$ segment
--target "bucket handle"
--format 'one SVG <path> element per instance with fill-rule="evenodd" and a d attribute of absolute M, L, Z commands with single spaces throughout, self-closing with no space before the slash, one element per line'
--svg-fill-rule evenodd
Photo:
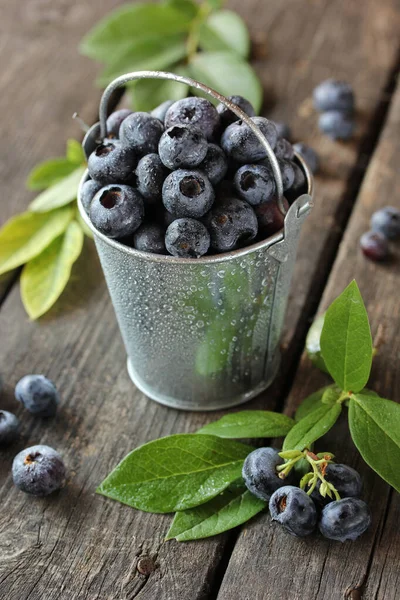
<path fill-rule="evenodd" d="M 117 88 L 126 84 L 126 83 L 140 79 L 161 79 L 179 82 L 195 88 L 216 99 L 224 105 L 246 123 L 246 124 L 256 136 L 266 151 L 275 179 L 277 191 L 277 200 L 280 211 L 285 216 L 287 212 L 283 202 L 283 186 L 281 173 L 277 159 L 269 143 L 261 131 L 244 111 L 225 97 L 213 89 L 189 77 L 178 75 L 174 73 L 157 71 L 138 71 L 125 74 L 116 78 L 108 85 L 103 94 L 100 103 L 99 111 L 101 140 L 105 138 L 107 133 L 106 126 L 108 104 L 112 94 Z"/>

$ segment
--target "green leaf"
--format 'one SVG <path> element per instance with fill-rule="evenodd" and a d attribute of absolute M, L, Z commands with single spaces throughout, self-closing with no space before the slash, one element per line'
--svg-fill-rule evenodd
<path fill-rule="evenodd" d="M 310 413 L 321 406 L 322 397 L 326 390 L 331 386 L 326 387 L 322 388 L 312 394 L 302 401 L 295 414 L 295 421 L 297 422 L 306 417 Z"/>
<path fill-rule="evenodd" d="M 0 275 L 24 264 L 39 254 L 57 237 L 64 232 L 72 218 L 73 213 L 71 207 L 66 207 L 61 209 L 45 213 L 39 213 L 25 212 L 9 220 L 0 231 Z"/>
<path fill-rule="evenodd" d="M 337 386 L 333 385 L 326 388 L 321 399 L 322 404 L 328 405 L 332 405 L 336 403 L 340 397 L 342 393 L 342 392 Z"/>
<path fill-rule="evenodd" d="M 364 388 L 368 381 L 370 373 L 373 355 L 371 334 L 368 317 L 359 288 L 354 280 L 349 285 L 327 310 L 321 336 L 321 346 L 323 358 L 331 376 L 342 390 L 347 391 L 357 392 Z"/>
<path fill-rule="evenodd" d="M 66 156 L 68 161 L 74 165 L 77 166 L 84 164 L 86 164 L 86 157 L 83 150 L 81 143 L 74 139 L 68 139 L 66 149 Z"/>
<path fill-rule="evenodd" d="M 81 179 L 85 171 L 85 165 L 77 168 L 75 167 L 74 171 L 53 185 L 37 196 L 29 206 L 29 210 L 35 212 L 46 212 L 65 205 L 76 199 L 78 186 Z"/>
<path fill-rule="evenodd" d="M 241 476 L 243 461 L 253 448 L 235 441 L 222 439 L 212 435 L 182 434 L 162 438 L 146 444 L 131 452 L 114 470 L 99 487 L 97 491 L 106 496 L 147 512 L 163 513 L 188 509 L 204 503 L 216 496 Z"/>
<path fill-rule="evenodd" d="M 40 254 L 26 264 L 21 274 L 21 297 L 26 311 L 31 319 L 37 319 L 49 310 L 59 298 L 69 279 L 72 266 L 80 254 L 83 246 L 83 231 L 77 222 L 72 221 L 68 226 L 64 234 L 58 237 Z"/>
<path fill-rule="evenodd" d="M 350 431 L 353 441 L 366 463 L 383 479 L 400 493 L 400 405 L 392 401 L 360 392 L 352 396 L 349 407 L 349 423 Z"/>
<path fill-rule="evenodd" d="M 98 79 L 98 83 L 102 86 L 106 86 L 110 81 L 123 74 L 128 72 L 144 70 L 160 70 L 167 69 L 181 60 L 186 57 L 186 44 L 185 36 L 180 34 L 176 35 L 163 36 L 162 38 L 153 38 L 139 39 L 122 53 L 115 55 L 115 59 L 109 63 L 103 71 Z M 153 80 L 144 80 L 147 81 L 155 81 Z"/>
<path fill-rule="evenodd" d="M 187 32 L 191 22 L 191 17 L 184 12 L 166 4 L 131 3 L 125 5 L 109 14 L 96 25 L 83 39 L 80 46 L 80 52 L 96 60 L 107 63 L 114 60 L 117 55 L 121 56 L 125 52 L 141 39 L 162 37 Z"/>
<path fill-rule="evenodd" d="M 134 110 L 143 111 L 147 111 L 151 110 L 163 102 L 170 99 L 176 101 L 186 97 L 188 93 L 189 86 L 169 80 L 161 80 L 143 79 L 129 86 L 132 98 L 132 103 Z M 184 65 L 177 65 L 171 68 L 171 71 L 181 75 L 186 74 Z"/>
<path fill-rule="evenodd" d="M 244 58 L 248 58 L 250 47 L 250 40 L 248 30 L 246 25 L 242 18 L 236 13 L 230 10 L 221 10 L 211 14 L 207 21 L 200 29 L 200 45 L 203 50 L 211 52 L 227 51 L 235 53 Z"/>
<path fill-rule="evenodd" d="M 212 434 L 224 438 L 265 438 L 285 436 L 294 425 L 294 420 L 283 414 L 270 411 L 244 411 L 228 414 L 224 416 L 220 419 L 207 425 L 200 429 L 197 433 L 202 434 Z"/>
<path fill-rule="evenodd" d="M 232 485 L 221 494 L 205 504 L 199 507 L 176 513 L 172 524 L 168 532 L 166 540 L 174 538 L 180 542 L 210 537 L 239 526 L 260 512 L 265 508 L 266 503 L 252 495 L 241 482 Z"/>
<path fill-rule="evenodd" d="M 66 158 L 54 158 L 42 162 L 32 169 L 27 179 L 27 187 L 31 190 L 39 190 L 47 188 L 53 185 L 73 172 L 77 167 Z"/>
<path fill-rule="evenodd" d="M 309 357 L 313 364 L 323 372 L 328 373 L 328 371 L 324 361 L 322 357 L 320 341 L 322 329 L 324 324 L 325 316 L 325 312 L 324 314 L 315 319 L 310 328 L 307 335 L 306 340 L 306 350 Z"/>
<path fill-rule="evenodd" d="M 192 0 L 168 0 L 164 3 L 168 6 L 185 14 L 189 19 L 193 20 L 199 12 L 199 4 L 198 4 Z"/>
<path fill-rule="evenodd" d="M 327 433 L 333 427 L 341 412 L 342 408 L 341 404 L 335 404 L 333 405 L 323 405 L 311 412 L 296 424 L 289 432 L 284 441 L 283 450 L 296 449 L 300 450 L 309 449 L 312 443 L 313 443 Z"/>
<path fill-rule="evenodd" d="M 236 94 L 246 97 L 253 105 L 256 112 L 259 112 L 262 101 L 262 88 L 259 80 L 255 72 L 249 64 L 237 55 L 231 52 L 202 52 L 195 55 L 191 62 L 190 67 L 193 78 L 198 80 L 215 89 L 225 96 Z M 193 90 L 195 94 L 197 90 Z"/>

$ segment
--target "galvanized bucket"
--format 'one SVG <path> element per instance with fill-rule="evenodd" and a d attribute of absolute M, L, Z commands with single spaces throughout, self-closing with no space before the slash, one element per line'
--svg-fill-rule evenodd
<path fill-rule="evenodd" d="M 207 411 L 235 406 L 251 399 L 269 386 L 277 373 L 280 360 L 279 346 L 301 225 L 312 207 L 312 177 L 301 157 L 296 156 L 307 176 L 308 193 L 301 196 L 292 204 L 285 217 L 284 230 L 259 243 L 227 253 L 195 259 L 184 259 L 141 252 L 106 237 L 94 228 L 83 207 L 78 193 L 78 203 L 81 216 L 92 231 L 128 357 L 128 372 L 134 384 L 149 397 L 163 404 L 179 409 Z M 87 156 L 106 134 L 107 105 L 110 95 L 118 86 L 139 78 L 171 79 L 198 88 L 226 105 L 250 126 L 267 151 L 275 176 L 282 212 L 282 180 L 277 160 L 264 136 L 244 112 L 215 91 L 189 78 L 167 73 L 145 71 L 122 76 L 110 84 L 103 94 L 100 106 L 100 122 L 89 130 L 83 143 Z M 81 183 L 87 179 L 87 173 Z"/>

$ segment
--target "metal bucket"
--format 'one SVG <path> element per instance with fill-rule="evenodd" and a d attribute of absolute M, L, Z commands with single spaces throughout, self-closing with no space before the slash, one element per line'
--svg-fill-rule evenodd
<path fill-rule="evenodd" d="M 235 406 L 254 397 L 270 385 L 278 370 L 280 358 L 279 345 L 301 226 L 312 206 L 312 178 L 302 159 L 296 156 L 307 176 L 309 194 L 303 194 L 292 204 L 285 217 L 284 230 L 259 243 L 227 253 L 195 259 L 184 259 L 141 252 L 106 237 L 94 228 L 83 207 L 78 193 L 78 203 L 81 216 L 93 232 L 97 249 L 128 356 L 128 372 L 134 384 L 149 397 L 163 404 L 179 409 L 207 411 Z M 119 77 L 105 90 L 100 107 L 100 123 L 91 128 L 82 144 L 88 155 L 104 135 L 108 100 L 114 89 L 127 81 L 144 77 L 176 80 L 198 88 L 224 103 L 252 128 L 268 152 L 281 199 L 282 183 L 278 163 L 268 143 L 252 121 L 236 106 L 216 92 L 188 78 L 169 73 L 141 72 Z M 87 173 L 81 183 L 87 179 Z"/>

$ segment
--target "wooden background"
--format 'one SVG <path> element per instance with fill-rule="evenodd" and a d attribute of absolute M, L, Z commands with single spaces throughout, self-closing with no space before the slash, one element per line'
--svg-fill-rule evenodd
<path fill-rule="evenodd" d="M 400 599 L 399 550 L 400 497 L 374 475 L 356 454 L 343 421 L 330 433 L 323 445 L 338 451 L 338 459 L 359 468 L 365 482 L 365 498 L 372 508 L 373 526 L 357 543 L 335 544 L 316 536 L 303 540 L 292 539 L 270 524 L 269 515 L 262 515 L 240 529 L 208 540 L 184 544 L 163 541 L 171 516 L 144 514 L 94 494 L 95 487 L 127 452 L 143 442 L 175 432 L 191 432 L 220 414 L 183 413 L 157 405 L 132 387 L 125 368 L 125 354 L 93 246 L 89 242 L 74 271 L 72 281 L 56 308 L 38 323 L 30 322 L 23 311 L 15 278 L 5 278 L 0 289 L 0 370 L 7 385 L 0 398 L 0 407 L 22 414 L 13 399 L 13 386 L 24 373 L 43 372 L 56 382 L 62 396 L 62 407 L 54 421 L 44 424 L 24 412 L 22 439 L 0 455 L 0 598 L 6 600 L 168 600 L 361 599 Z M 385 330 L 385 342 L 374 364 L 370 386 L 385 397 L 400 400 L 400 338 L 399 333 L 400 245 L 388 265 L 377 265 L 363 259 L 357 245 L 373 211 L 390 203 L 400 207 L 400 89 L 397 84 L 399 60 L 400 0 L 245 0 L 227 2 L 247 20 L 254 39 L 266 39 L 267 55 L 253 62 L 266 90 L 266 115 L 289 122 L 297 139 L 309 143 L 320 153 L 322 168 L 316 182 L 315 207 L 303 230 L 283 338 L 284 354 L 280 376 L 269 390 L 246 407 L 292 411 L 303 398 L 327 380 L 302 355 L 305 334 L 315 313 L 324 310 L 336 295 L 355 277 L 366 301 L 374 334 L 380 324 Z M 3 150 L 0 161 L 2 189 L 1 223 L 26 206 L 30 198 L 23 185 L 29 169 L 40 160 L 63 152 L 66 138 L 80 136 L 71 116 L 76 109 L 88 121 L 94 121 L 100 93 L 93 86 L 97 68 L 76 50 L 80 38 L 98 19 L 121 2 L 35 0 L 23 3 L 1 1 L 0 46 L 2 53 L 0 108 Z M 23 447 L 41 442 L 56 447 L 64 456 L 71 475 L 64 491 L 48 499 L 35 499 L 21 493 L 13 486 L 10 471 L 13 456 Z M 357 94 L 357 134 L 351 143 L 335 143 L 318 133 L 315 114 L 309 108 L 313 86 L 331 75 L 352 82 Z"/>

